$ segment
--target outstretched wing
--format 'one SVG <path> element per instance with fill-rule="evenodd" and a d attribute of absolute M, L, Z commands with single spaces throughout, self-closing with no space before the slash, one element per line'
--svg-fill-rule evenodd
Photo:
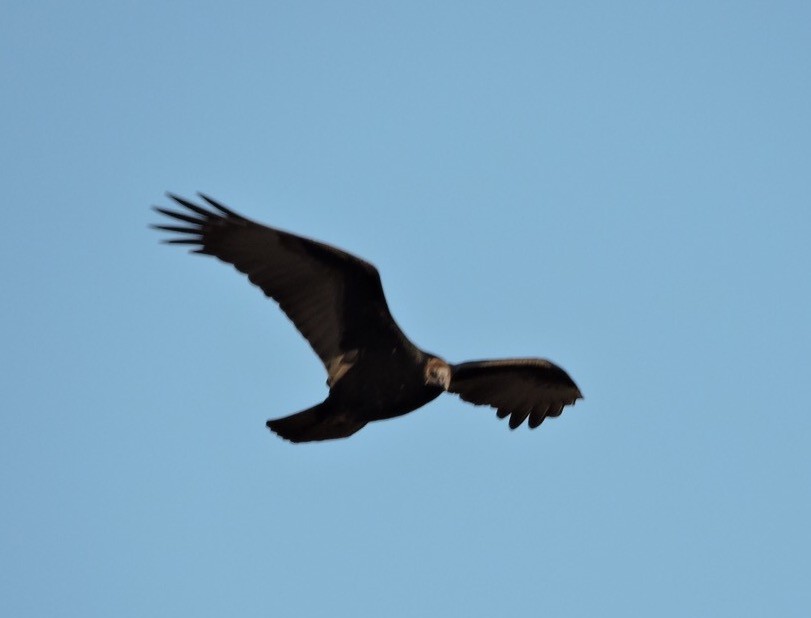
<path fill-rule="evenodd" d="M 236 213 L 203 194 L 199 194 L 209 208 L 204 208 L 178 196 L 167 195 L 186 210 L 178 211 L 155 207 L 156 211 L 178 221 L 183 225 L 155 225 L 151 227 L 180 235 L 163 242 L 190 245 L 196 248 L 193 252 L 217 257 L 243 273 L 269 297 L 276 301 L 310 344 L 328 370 L 330 384 L 339 379 L 354 359 L 357 350 L 371 346 L 400 344 L 406 339 L 391 316 L 384 295 L 378 271 L 372 264 L 331 246 L 259 224 Z"/>
<path fill-rule="evenodd" d="M 573 404 L 583 396 L 575 383 L 563 369 L 544 359 L 505 359 L 466 362 L 451 367 L 452 373 L 449 391 L 457 394 L 464 400 L 477 405 L 488 405 L 496 408 L 499 419 L 510 415 L 510 429 L 518 428 L 529 416 L 529 428 L 536 428 L 548 417 L 558 417 L 566 405 Z"/>

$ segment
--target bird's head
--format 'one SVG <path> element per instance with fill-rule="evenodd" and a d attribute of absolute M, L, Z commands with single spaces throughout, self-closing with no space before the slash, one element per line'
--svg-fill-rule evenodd
<path fill-rule="evenodd" d="M 424 370 L 424 376 L 425 384 L 439 387 L 447 391 L 450 385 L 451 377 L 451 369 L 448 363 L 437 357 L 431 357 L 426 362 Z"/>

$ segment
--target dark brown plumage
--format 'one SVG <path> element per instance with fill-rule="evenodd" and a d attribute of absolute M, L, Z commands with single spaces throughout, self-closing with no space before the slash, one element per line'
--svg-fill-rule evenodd
<path fill-rule="evenodd" d="M 293 443 L 348 437 L 372 421 L 400 416 L 421 407 L 445 391 L 456 393 L 467 402 L 495 407 L 500 418 L 510 417 L 509 426 L 514 429 L 529 418 L 530 429 L 539 426 L 545 418 L 559 416 L 564 408 L 583 396 L 565 371 L 544 359 L 512 359 L 466 362 L 454 366 L 414 346 L 395 323 L 386 302 L 378 272 L 372 264 L 336 248 L 251 221 L 200 193 L 208 209 L 169 193 L 169 197 L 187 210 L 154 209 L 182 225 L 153 225 L 157 229 L 180 235 L 163 242 L 195 246 L 194 253 L 211 255 L 233 265 L 277 303 L 311 345 L 327 370 L 328 396 L 322 403 L 296 414 L 267 422 L 268 428 Z"/>

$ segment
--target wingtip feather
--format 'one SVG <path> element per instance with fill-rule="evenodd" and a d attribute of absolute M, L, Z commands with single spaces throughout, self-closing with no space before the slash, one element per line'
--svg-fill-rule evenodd
<path fill-rule="evenodd" d="M 202 192 L 198 192 L 197 195 L 211 206 L 215 208 L 227 216 L 240 219 L 243 218 L 219 202 L 210 197 Z"/>

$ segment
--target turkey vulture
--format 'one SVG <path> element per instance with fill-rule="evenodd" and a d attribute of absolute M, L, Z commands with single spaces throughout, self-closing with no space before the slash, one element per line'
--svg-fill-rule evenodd
<path fill-rule="evenodd" d="M 322 403 L 292 415 L 267 422 L 267 427 L 281 437 L 294 443 L 349 437 L 370 422 L 403 415 L 425 405 L 447 390 L 474 404 L 493 406 L 499 418 L 510 417 L 509 426 L 514 430 L 528 418 L 529 428 L 537 428 L 546 418 L 560 416 L 564 407 L 583 397 L 576 385 L 564 370 L 547 360 L 533 358 L 474 361 L 453 365 L 414 346 L 396 324 L 388 308 L 377 269 L 372 264 L 332 246 L 262 225 L 242 216 L 200 193 L 206 208 L 174 195 L 166 194 L 186 210 L 153 209 L 174 220 L 171 225 L 155 225 L 151 227 L 179 235 L 163 242 L 195 247 L 193 252 L 213 256 L 235 267 L 279 305 L 319 356 L 327 371 L 328 396 Z"/>

